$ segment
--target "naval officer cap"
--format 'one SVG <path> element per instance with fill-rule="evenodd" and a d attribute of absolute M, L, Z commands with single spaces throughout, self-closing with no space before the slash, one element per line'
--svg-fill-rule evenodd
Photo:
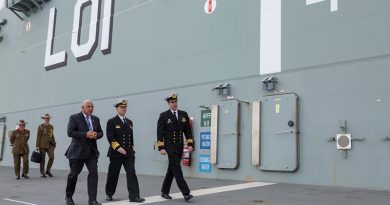
<path fill-rule="evenodd" d="M 114 103 L 114 107 L 122 106 L 126 106 L 127 108 L 128 104 L 128 101 L 122 98 L 123 99 L 120 99 Z"/>
<path fill-rule="evenodd" d="M 171 100 L 177 100 L 178 96 L 177 93 L 170 93 L 169 95 L 165 97 L 165 100 L 169 102 Z"/>

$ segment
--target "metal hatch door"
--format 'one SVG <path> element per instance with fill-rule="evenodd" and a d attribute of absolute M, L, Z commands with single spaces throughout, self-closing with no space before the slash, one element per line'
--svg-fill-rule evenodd
<path fill-rule="evenodd" d="M 3 152 L 5 141 L 5 117 L 0 117 L 0 162 L 3 158 L 3 154 L 4 150 Z"/>
<path fill-rule="evenodd" d="M 212 120 L 214 120 L 211 124 L 212 128 L 211 137 L 211 152 L 212 164 L 215 164 L 217 168 L 222 169 L 236 169 L 239 164 L 239 124 L 240 102 L 237 100 L 228 100 L 223 102 L 217 106 L 213 106 L 212 111 Z"/>
<path fill-rule="evenodd" d="M 293 93 L 286 93 L 288 94 L 283 94 L 264 96 L 261 101 L 261 115 L 260 154 L 260 169 L 266 171 L 278 171 L 293 172 L 297 170 L 299 166 L 299 129 L 298 108 L 299 100 L 297 95 Z"/>

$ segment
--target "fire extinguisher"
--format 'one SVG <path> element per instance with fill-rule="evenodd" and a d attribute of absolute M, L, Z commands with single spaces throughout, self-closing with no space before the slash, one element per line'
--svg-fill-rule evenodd
<path fill-rule="evenodd" d="M 188 145 L 184 145 L 182 159 L 183 166 L 191 166 L 191 153 L 189 152 Z"/>
<path fill-rule="evenodd" d="M 183 148 L 182 161 L 183 166 L 191 166 L 191 153 L 188 148 L 188 146 L 186 143 Z M 192 124 L 193 118 L 191 117 L 189 121 L 191 130 L 191 131 L 193 134 L 192 129 Z"/>

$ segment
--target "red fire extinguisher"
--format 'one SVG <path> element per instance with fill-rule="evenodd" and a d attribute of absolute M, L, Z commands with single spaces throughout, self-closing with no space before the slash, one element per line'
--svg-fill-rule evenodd
<path fill-rule="evenodd" d="M 182 161 L 183 166 L 191 166 L 191 153 L 188 148 L 188 146 L 186 143 L 183 148 Z M 191 117 L 189 121 L 191 129 L 192 131 L 192 124 L 193 118 Z"/>
<path fill-rule="evenodd" d="M 189 152 L 188 145 L 184 145 L 182 158 L 182 162 L 183 166 L 191 166 L 191 153 Z"/>

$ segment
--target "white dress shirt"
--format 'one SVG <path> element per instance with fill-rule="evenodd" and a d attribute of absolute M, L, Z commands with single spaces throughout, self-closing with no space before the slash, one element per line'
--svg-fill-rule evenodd
<path fill-rule="evenodd" d="M 122 117 L 118 115 L 119 119 L 120 118 L 125 125 L 127 121 L 126 120 L 125 121 L 126 117 Z"/>
<path fill-rule="evenodd" d="M 177 120 L 178 120 L 178 110 L 174 111 L 170 109 L 173 115 L 174 114 L 175 115 Z"/>
<path fill-rule="evenodd" d="M 84 116 L 86 120 L 88 120 L 89 123 L 93 131 L 93 126 L 91 118 L 91 116 L 88 116 L 83 113 Z M 88 123 L 87 122 L 87 124 L 88 124 Z M 88 126 L 88 128 L 89 128 L 89 127 Z"/>

